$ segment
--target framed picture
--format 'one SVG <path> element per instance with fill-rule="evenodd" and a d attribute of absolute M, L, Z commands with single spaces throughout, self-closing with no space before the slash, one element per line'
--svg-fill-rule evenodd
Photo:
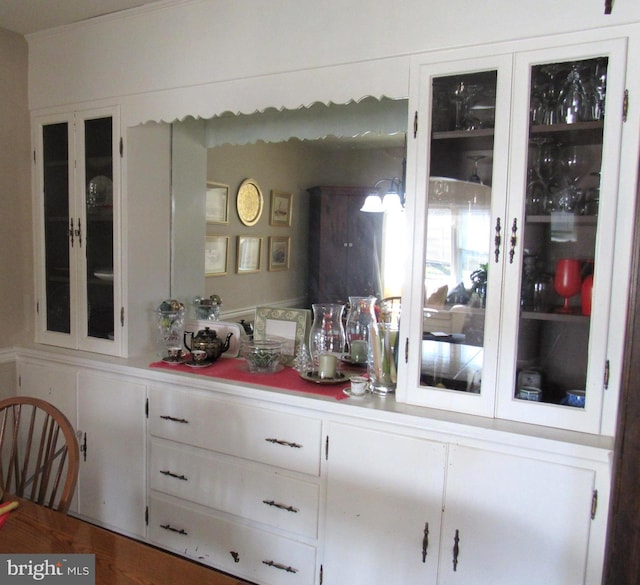
<path fill-rule="evenodd" d="M 217 235 L 205 237 L 205 276 L 215 276 L 227 274 L 228 268 L 229 244 L 229 237 Z"/>
<path fill-rule="evenodd" d="M 270 224 L 274 226 L 281 226 L 286 227 L 291 226 L 292 196 L 293 194 L 279 191 L 273 190 L 271 192 L 271 207 Z"/>
<path fill-rule="evenodd" d="M 254 335 L 256 339 L 265 339 L 269 337 L 278 337 L 285 340 L 283 351 L 283 364 L 292 365 L 297 352 L 300 347 L 306 340 L 307 331 L 310 329 L 311 313 L 308 309 L 299 309 L 264 307 L 257 307 L 254 324 Z"/>
<path fill-rule="evenodd" d="M 289 270 L 290 245 L 290 237 L 271 236 L 273 237 L 269 237 L 269 257 L 268 270 L 270 271 Z"/>
<path fill-rule="evenodd" d="M 243 274 L 261 271 L 261 263 L 262 241 L 262 237 L 244 236 L 237 236 L 237 274 Z"/>
<path fill-rule="evenodd" d="M 229 186 L 219 183 L 207 181 L 205 207 L 206 223 L 223 224 L 228 223 L 229 201 Z"/>

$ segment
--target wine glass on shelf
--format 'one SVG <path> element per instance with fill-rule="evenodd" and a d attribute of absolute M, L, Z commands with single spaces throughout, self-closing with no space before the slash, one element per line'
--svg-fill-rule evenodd
<path fill-rule="evenodd" d="M 464 81 L 460 80 L 455 85 L 451 91 L 450 98 L 454 105 L 454 110 L 455 114 L 454 121 L 454 130 L 461 130 L 464 128 L 463 123 L 465 115 L 465 105 L 467 98 L 467 87 Z"/>
<path fill-rule="evenodd" d="M 533 148 L 533 152 L 530 151 L 529 158 L 533 160 L 528 169 L 527 177 L 526 200 L 526 211 L 528 215 L 540 215 L 547 212 L 548 204 L 548 186 L 543 177 L 542 170 L 543 146 L 549 142 L 548 139 L 541 137 L 530 138 L 530 143 Z"/>
<path fill-rule="evenodd" d="M 569 314 L 574 312 L 569 305 L 569 299 L 580 292 L 581 286 L 581 268 L 579 260 L 565 258 L 557 260 L 554 282 L 554 290 L 564 299 L 563 306 L 556 311 L 565 314 Z"/>
<path fill-rule="evenodd" d="M 558 123 L 558 108 L 559 94 L 556 77 L 561 71 L 563 67 L 561 64 L 549 64 L 541 67 L 541 71 L 546 75 L 547 80 L 543 85 L 542 95 L 543 105 L 543 124 L 548 125 L 552 125 Z"/>
<path fill-rule="evenodd" d="M 488 157 L 484 155 L 470 155 L 466 157 L 473 161 L 473 170 L 471 174 L 468 179 L 469 182 L 482 184 L 482 180 L 478 173 L 478 162 L 483 159 Z"/>

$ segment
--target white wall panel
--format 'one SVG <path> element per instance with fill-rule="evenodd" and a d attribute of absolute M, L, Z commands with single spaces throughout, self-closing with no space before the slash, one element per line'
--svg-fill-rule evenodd
<path fill-rule="evenodd" d="M 640 4 L 629 0 L 618 0 L 610 17 L 603 14 L 604 0 L 585 0 L 577 5 L 574 0 L 541 0 L 530 10 L 511 0 L 492 0 L 491 5 L 473 0 L 450 0 L 444 5 L 434 0 L 328 0 L 322 3 L 311 0 L 275 0 L 265 3 L 254 0 L 191 0 L 161 2 L 147 7 L 29 36 L 30 56 L 30 108 L 35 109 L 120 96 L 135 96 L 133 105 L 140 108 L 149 92 L 168 92 L 152 97 L 175 105 L 176 97 L 187 98 L 191 112 L 198 98 L 205 100 L 199 104 L 205 111 L 211 98 L 220 107 L 237 111 L 255 104 L 280 105 L 288 95 L 295 105 L 323 98 L 323 94 L 336 92 L 335 102 L 341 100 L 340 87 L 350 88 L 349 97 L 359 97 L 358 85 L 365 89 L 376 76 L 382 76 L 374 86 L 391 97 L 408 78 L 406 56 L 419 52 L 640 21 Z M 263 76 L 297 71 L 294 75 L 264 79 Z M 388 58 L 392 60 L 373 66 L 364 63 Z M 217 82 L 225 82 L 219 100 Z M 261 100 L 254 100 L 257 87 L 263 95 Z M 237 110 L 229 94 L 239 99 Z M 151 119 L 162 117 L 160 107 Z M 326 68 L 346 64 L 351 67 Z M 171 92 L 182 87 L 180 94 Z"/>

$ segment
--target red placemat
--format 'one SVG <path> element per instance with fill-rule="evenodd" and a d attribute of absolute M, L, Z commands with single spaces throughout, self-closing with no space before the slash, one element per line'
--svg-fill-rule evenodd
<path fill-rule="evenodd" d="M 183 364 L 171 365 L 161 361 L 151 363 L 149 367 L 161 368 L 176 372 L 184 372 L 238 382 L 258 385 L 278 389 L 290 390 L 332 397 L 337 400 L 348 398 L 342 390 L 349 385 L 348 378 L 341 384 L 318 384 L 304 380 L 299 375 L 293 368 L 285 367 L 279 372 L 270 374 L 250 373 L 246 368 L 246 364 L 244 360 L 229 358 L 221 358 L 209 367 L 199 368 L 192 368 Z"/>

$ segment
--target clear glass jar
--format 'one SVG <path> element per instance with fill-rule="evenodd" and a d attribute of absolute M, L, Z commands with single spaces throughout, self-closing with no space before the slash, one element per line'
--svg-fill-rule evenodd
<path fill-rule="evenodd" d="M 369 335 L 370 325 L 376 322 L 375 309 L 376 297 L 363 297 L 351 296 L 349 299 L 349 310 L 346 322 L 346 340 L 348 348 L 348 359 L 355 363 L 365 363 L 367 360 Z"/>
<path fill-rule="evenodd" d="M 341 358 L 345 348 L 346 338 L 342 320 L 345 305 L 340 303 L 319 303 L 312 305 L 313 315 L 313 322 L 310 330 L 309 339 L 309 349 L 315 370 L 317 368 L 319 355 L 327 352 Z"/>

